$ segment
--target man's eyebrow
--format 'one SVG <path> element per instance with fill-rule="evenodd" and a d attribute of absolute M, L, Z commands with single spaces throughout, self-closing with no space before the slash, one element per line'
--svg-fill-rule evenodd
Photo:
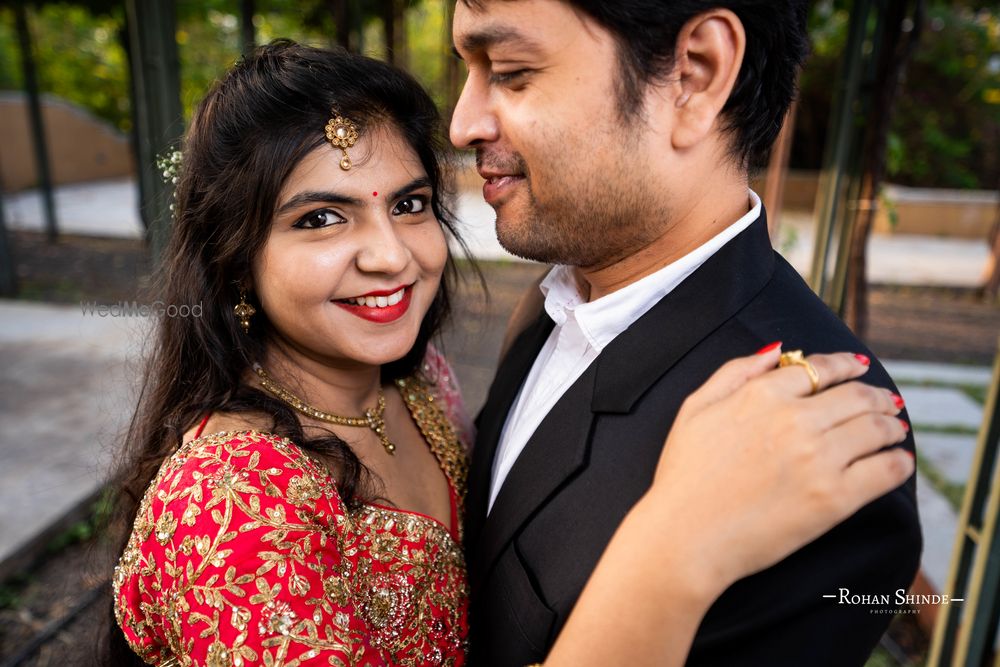
<path fill-rule="evenodd" d="M 469 53 L 477 53 L 501 44 L 515 46 L 525 50 L 540 51 L 540 45 L 535 41 L 513 27 L 503 26 L 488 26 L 463 35 L 459 41 L 462 50 Z M 453 51 L 455 55 L 462 58 L 457 48 L 453 45 Z"/>

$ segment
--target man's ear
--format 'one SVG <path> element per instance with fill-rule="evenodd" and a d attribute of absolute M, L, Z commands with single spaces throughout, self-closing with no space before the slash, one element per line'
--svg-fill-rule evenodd
<path fill-rule="evenodd" d="M 691 18 L 682 28 L 677 39 L 674 68 L 671 77 L 672 87 L 676 93 L 674 104 L 676 112 L 671 134 L 673 148 L 681 150 L 691 147 L 709 135 L 736 82 L 745 52 L 746 35 L 741 21 L 731 10 L 714 9 Z"/>

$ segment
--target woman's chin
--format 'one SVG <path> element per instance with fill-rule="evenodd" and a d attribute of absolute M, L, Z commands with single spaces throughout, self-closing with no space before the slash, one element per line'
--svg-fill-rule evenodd
<path fill-rule="evenodd" d="M 354 356 L 354 360 L 365 365 L 380 366 L 398 361 L 403 358 L 412 350 L 415 343 L 415 337 L 397 342 L 391 341 L 379 341 L 383 344 L 371 344 L 357 350 Z"/>

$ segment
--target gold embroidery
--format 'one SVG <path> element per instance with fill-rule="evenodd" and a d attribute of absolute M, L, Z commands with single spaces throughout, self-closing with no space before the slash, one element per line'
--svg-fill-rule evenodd
<path fill-rule="evenodd" d="M 463 508 L 467 488 L 468 460 L 466 452 L 459 439 L 454 426 L 445 414 L 441 406 L 435 403 L 435 397 L 425 384 L 414 378 L 396 380 L 401 394 L 421 432 L 456 492 L 459 511 Z"/>
<path fill-rule="evenodd" d="M 406 665 L 451 664 L 466 650 L 464 631 L 467 590 L 463 553 L 447 527 L 422 515 L 367 504 L 347 513 L 328 470 L 289 440 L 254 430 L 208 435 L 189 442 L 164 463 L 142 501 L 130 540 L 114 573 L 115 615 L 134 649 L 145 661 L 163 666 L 191 665 L 196 636 L 207 665 L 281 664 L 289 667 L 332 650 L 330 664 L 357 664 L 373 646 L 387 663 Z M 464 449 L 428 387 L 414 378 L 397 383 L 407 406 L 462 504 L 468 467 Z M 249 555 L 239 536 L 251 531 L 263 544 Z M 289 660 L 294 645 L 299 658 Z M 251 569 L 240 565 L 252 557 Z"/>

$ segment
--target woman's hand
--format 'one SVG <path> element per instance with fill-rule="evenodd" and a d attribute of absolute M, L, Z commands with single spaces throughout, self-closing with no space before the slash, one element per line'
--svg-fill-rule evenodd
<path fill-rule="evenodd" d="M 793 365 L 776 369 L 781 349 L 775 348 L 756 356 L 739 358 L 727 363 L 685 401 L 669 434 L 650 490 L 643 499 L 648 519 L 658 515 L 668 534 L 682 534 L 694 568 L 689 574 L 709 590 L 720 593 L 738 579 L 766 568 L 823 534 L 868 503 L 902 484 L 914 471 L 913 455 L 901 448 L 881 449 L 904 440 L 908 426 L 898 417 L 901 401 L 887 390 L 851 381 L 867 372 L 867 358 L 845 353 L 807 357 L 819 375 L 819 390 L 814 396 L 807 369 Z"/>

